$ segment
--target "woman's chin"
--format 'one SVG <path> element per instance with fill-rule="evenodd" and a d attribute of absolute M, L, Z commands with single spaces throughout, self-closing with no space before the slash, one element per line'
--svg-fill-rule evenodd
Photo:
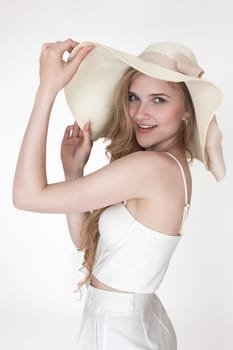
<path fill-rule="evenodd" d="M 144 148 L 145 149 L 150 149 L 154 148 L 155 144 L 154 144 L 147 142 L 143 142 L 139 140 L 137 140 L 140 147 Z"/>

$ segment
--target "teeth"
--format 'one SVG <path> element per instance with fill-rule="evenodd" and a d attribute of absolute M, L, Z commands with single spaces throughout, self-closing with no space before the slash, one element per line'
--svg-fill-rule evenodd
<path fill-rule="evenodd" d="M 140 128 L 148 129 L 149 128 L 153 128 L 157 126 L 158 125 L 139 125 Z"/>

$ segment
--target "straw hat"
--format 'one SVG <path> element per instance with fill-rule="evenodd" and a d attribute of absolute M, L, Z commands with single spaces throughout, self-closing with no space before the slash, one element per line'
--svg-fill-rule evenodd
<path fill-rule="evenodd" d="M 67 102 L 72 114 L 82 128 L 89 119 L 91 121 L 92 129 L 92 138 L 95 140 L 102 136 L 103 131 L 109 120 L 110 116 L 109 111 L 111 106 L 115 88 L 123 74 L 128 68 L 132 67 L 146 75 L 159 79 L 172 82 L 184 82 L 189 90 L 193 102 L 196 118 L 196 125 L 193 138 L 188 145 L 193 157 L 203 162 L 206 168 L 211 171 L 217 180 L 221 180 L 225 175 L 225 167 L 221 143 L 222 135 L 218 127 L 215 114 L 221 104 L 222 96 L 221 90 L 211 82 L 200 78 L 204 72 L 199 66 L 195 57 L 191 50 L 184 46 L 171 42 L 161 42 L 153 44 L 148 47 L 138 56 L 133 55 L 93 42 L 83 42 L 75 47 L 71 54 L 71 58 L 80 48 L 92 44 L 96 46 L 88 55 L 81 64 L 77 72 L 72 79 L 64 89 Z"/>

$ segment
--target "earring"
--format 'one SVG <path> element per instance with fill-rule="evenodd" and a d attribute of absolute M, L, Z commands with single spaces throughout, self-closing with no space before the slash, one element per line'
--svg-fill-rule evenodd
<path fill-rule="evenodd" d="M 185 128 L 186 127 L 188 123 L 188 119 L 182 119 L 184 123 Z"/>

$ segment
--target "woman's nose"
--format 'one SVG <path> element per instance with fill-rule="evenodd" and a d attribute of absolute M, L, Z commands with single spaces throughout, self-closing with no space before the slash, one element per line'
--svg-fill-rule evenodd
<path fill-rule="evenodd" d="M 135 119 L 138 120 L 149 119 L 151 116 L 149 106 L 146 104 L 141 103 L 137 110 L 135 114 Z"/>

